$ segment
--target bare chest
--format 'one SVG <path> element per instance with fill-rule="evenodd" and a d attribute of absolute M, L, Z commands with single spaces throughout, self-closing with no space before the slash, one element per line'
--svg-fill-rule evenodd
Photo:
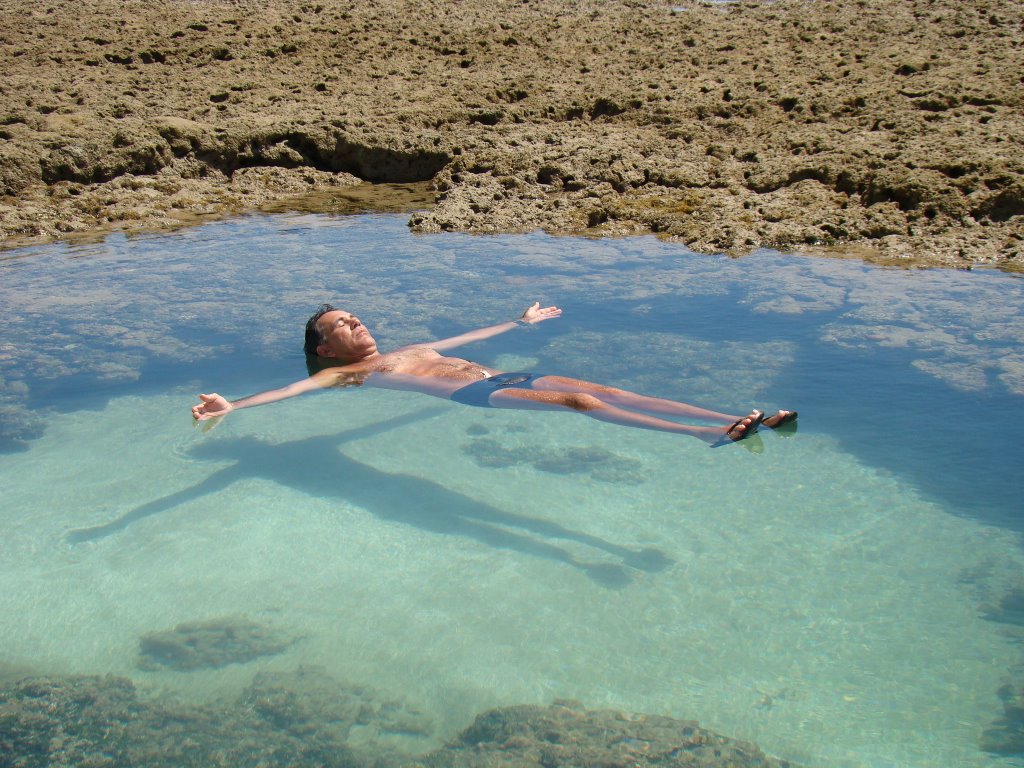
<path fill-rule="evenodd" d="M 432 349 L 424 347 L 418 347 L 413 349 L 399 350 L 383 355 L 376 369 L 383 373 L 395 373 L 419 376 L 458 379 L 478 379 L 491 375 L 485 368 L 464 359 L 444 356 Z"/>

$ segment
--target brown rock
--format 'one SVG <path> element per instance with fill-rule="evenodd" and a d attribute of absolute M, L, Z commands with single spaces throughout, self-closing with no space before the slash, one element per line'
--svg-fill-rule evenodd
<path fill-rule="evenodd" d="M 743 253 L 761 246 L 814 249 L 845 243 L 870 245 L 887 262 L 921 265 L 1021 264 L 1024 239 L 1024 96 L 1022 92 L 1024 7 L 1009 0 L 981 0 L 968 6 L 953 0 L 840 0 L 822 5 L 786 0 L 675 8 L 659 0 L 584 6 L 565 0 L 502 4 L 388 1 L 350 6 L 271 0 L 256 11 L 225 0 L 202 3 L 98 0 L 88 6 L 10 0 L 0 44 L 0 243 L 105 227 L 150 228 L 174 225 L 197 214 L 231 213 L 334 184 L 435 180 L 442 197 L 432 212 L 417 213 L 410 223 L 417 230 L 658 232 L 703 250 Z M 127 177 L 179 184 L 171 194 L 152 196 L 116 182 Z"/>
<path fill-rule="evenodd" d="M 447 747 L 422 758 L 413 765 L 425 768 L 488 768 L 492 766 L 545 766 L 549 768 L 576 766 L 629 766 L 636 768 L 647 766 L 691 766 L 705 768 L 786 768 L 790 763 L 768 757 L 754 744 L 725 737 L 699 727 L 697 723 L 653 715 L 632 715 L 615 711 L 587 710 L 575 702 L 562 701 L 548 707 L 530 706 L 505 707 L 483 713 Z"/>

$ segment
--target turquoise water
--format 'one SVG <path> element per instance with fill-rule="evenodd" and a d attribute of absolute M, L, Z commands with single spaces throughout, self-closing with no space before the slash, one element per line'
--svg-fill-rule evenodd
<path fill-rule="evenodd" d="M 0 256 L 0 472 L 4 496 L 0 514 L 0 670 L 129 675 L 141 689 L 201 701 L 235 695 L 257 672 L 317 664 L 338 679 L 373 685 L 433 713 L 437 731 L 406 745 L 411 752 L 441 743 L 486 707 L 574 698 L 589 706 L 683 717 L 808 766 L 994 766 L 1012 763 L 979 748 L 981 734 L 1003 712 L 999 686 L 1024 684 L 1020 621 L 1006 606 L 1024 584 L 1018 473 L 1022 454 L 1014 421 L 1024 392 L 1024 282 L 995 272 L 901 272 L 765 252 L 740 260 L 695 255 L 651 237 L 605 240 L 526 236 L 410 236 L 401 216 L 252 216 L 164 235 L 13 251 Z M 760 433 L 759 453 L 736 446 L 714 451 L 692 438 L 625 429 L 572 415 L 474 409 L 415 394 L 368 389 L 323 393 L 234 414 L 208 434 L 192 427 L 189 409 L 200 390 L 238 397 L 302 378 L 301 324 L 325 299 L 358 313 L 384 348 L 446 336 L 515 317 L 535 299 L 564 308 L 563 318 L 463 348 L 462 355 L 497 368 L 563 373 L 731 412 L 787 407 L 801 411 L 798 434 Z M 139 637 L 183 622 L 240 616 L 278 628 L 297 639 L 283 654 L 218 669 L 187 672 L 139 668 Z"/>

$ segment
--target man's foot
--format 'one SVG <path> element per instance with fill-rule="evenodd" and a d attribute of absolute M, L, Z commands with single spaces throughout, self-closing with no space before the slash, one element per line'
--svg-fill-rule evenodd
<path fill-rule="evenodd" d="M 763 419 L 762 424 L 767 427 L 775 429 L 781 426 L 795 422 L 798 416 L 797 411 L 780 410 L 776 413 Z"/>
<path fill-rule="evenodd" d="M 719 447 L 733 443 L 742 440 L 755 432 L 764 419 L 764 413 L 758 410 L 753 410 L 749 415 L 738 420 L 728 427 L 723 435 L 715 442 L 711 444 L 711 447 Z"/>

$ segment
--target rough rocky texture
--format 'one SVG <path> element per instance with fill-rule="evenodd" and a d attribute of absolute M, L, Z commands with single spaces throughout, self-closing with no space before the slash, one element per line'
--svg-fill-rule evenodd
<path fill-rule="evenodd" d="M 235 616 L 205 621 L 182 623 L 170 630 L 146 634 L 140 638 L 140 656 L 138 664 L 143 669 L 169 668 L 180 671 L 190 671 L 206 668 L 218 668 L 233 664 L 243 664 L 264 656 L 276 655 L 288 649 L 297 640 L 278 630 Z"/>
<path fill-rule="evenodd" d="M 4 768 L 183 768 L 316 766 L 322 768 L 361 768 L 372 764 L 337 739 L 334 732 L 294 732 L 241 707 L 201 707 L 149 701 L 140 696 L 132 683 L 125 678 L 76 676 L 63 678 L 41 677 L 24 679 L 0 690 L 0 765 Z"/>
<path fill-rule="evenodd" d="M 1013 0 L 868 0 L 739 2 L 725 6 L 636 0 L 591 3 L 574 0 L 315 2 L 284 0 L 185 2 L 0 0 L 5 21 L 0 41 L 0 232 L 7 244 L 106 227 L 162 228 L 250 208 L 299 192 L 366 181 L 434 181 L 440 197 L 432 210 L 412 215 L 417 231 L 547 229 L 604 233 L 657 231 L 704 251 L 745 252 L 760 246 L 812 248 L 855 242 L 859 256 L 900 264 L 1020 266 L 1024 249 L 1024 55 L 1024 6 Z"/>
<path fill-rule="evenodd" d="M 362 742 L 373 742 L 388 734 L 400 734 L 424 737 L 433 736 L 435 725 L 430 716 L 403 700 L 387 699 L 369 687 L 352 685 L 340 686 L 318 667 L 302 667 L 290 672 L 257 674 L 239 703 L 269 723 L 298 735 L 330 733 L 340 741 L 351 741 L 353 729 L 359 728 Z"/>
<path fill-rule="evenodd" d="M 612 710 L 590 711 L 573 702 L 560 702 L 549 707 L 529 706 L 508 707 L 483 713 L 452 744 L 418 761 L 423 768 L 489 768 L 493 766 L 522 766 L 612 768 L 644 768 L 648 766 L 684 766 L 696 768 L 712 768 L 716 766 L 782 768 L 793 764 L 767 757 L 753 744 L 728 738 L 700 728 L 697 723 L 650 715 L 632 715 Z"/>
<path fill-rule="evenodd" d="M 196 706 L 142 697 L 129 680 L 115 677 L 30 677 L 0 688 L 0 768 L 86 768 L 187 768 L 305 766 L 312 768 L 453 768 L 495 766 L 592 766 L 596 768 L 667 766 L 714 768 L 784 768 L 790 764 L 765 757 L 756 746 L 714 734 L 690 722 L 609 711 L 588 711 L 575 704 L 511 707 L 484 712 L 453 743 L 415 759 L 405 756 L 380 738 L 395 732 L 423 734 L 430 721 L 401 702 L 386 701 L 366 689 L 339 686 L 318 670 L 300 670 L 295 673 L 259 676 L 234 705 Z M 355 730 L 360 730 L 358 747 L 351 744 Z"/>

